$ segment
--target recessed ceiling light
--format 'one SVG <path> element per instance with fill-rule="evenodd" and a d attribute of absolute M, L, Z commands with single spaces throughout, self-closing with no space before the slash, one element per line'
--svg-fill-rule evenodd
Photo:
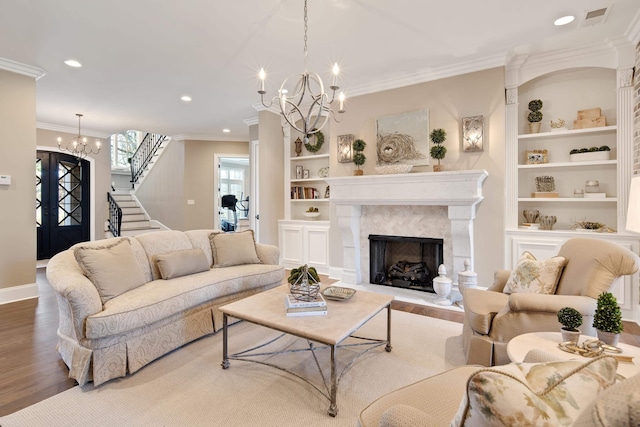
<path fill-rule="evenodd" d="M 64 61 L 65 64 L 71 67 L 77 68 L 82 67 L 82 64 L 79 62 L 71 59 L 69 60 Z"/>
<path fill-rule="evenodd" d="M 222 130 L 224 133 L 229 133 L 231 132 L 230 129 L 226 128 Z"/>
<path fill-rule="evenodd" d="M 184 95 L 186 96 L 182 96 L 181 99 L 184 102 L 188 102 L 192 101 L 192 98 L 190 96 Z"/>
<path fill-rule="evenodd" d="M 555 20 L 554 23 L 555 26 L 560 26 L 568 24 L 574 21 L 575 17 L 570 15 L 566 16 L 564 16 Z"/>

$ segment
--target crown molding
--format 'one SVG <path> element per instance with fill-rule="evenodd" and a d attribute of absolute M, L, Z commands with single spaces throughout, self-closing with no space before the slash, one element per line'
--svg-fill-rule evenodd
<path fill-rule="evenodd" d="M 58 125 L 39 122 L 36 122 L 36 129 L 40 129 L 61 132 L 71 134 L 77 134 L 79 128 L 75 127 L 70 127 Z M 96 138 L 107 139 L 111 138 L 111 134 L 101 132 L 93 131 L 88 129 L 82 128 L 82 136 L 88 136 Z"/>
<path fill-rule="evenodd" d="M 632 43 L 633 43 L 634 47 L 640 42 L 640 9 L 634 17 L 627 30 L 625 34 Z"/>
<path fill-rule="evenodd" d="M 184 141 L 188 140 L 199 141 L 226 142 L 248 142 L 248 139 L 230 137 L 226 136 L 199 135 L 185 134 L 178 134 L 180 135 L 171 136 L 171 139 L 177 141 Z"/>
<path fill-rule="evenodd" d="M 245 119 L 243 121 L 247 126 L 258 125 L 259 123 L 259 118 L 256 116 L 257 117 L 253 117 Z"/>
<path fill-rule="evenodd" d="M 505 65 L 507 57 L 507 53 L 503 53 L 490 56 L 484 57 L 436 68 L 424 70 L 396 78 L 381 81 L 374 83 L 348 88 L 348 97 L 356 96 L 374 93 L 408 86 L 474 72 L 481 71 L 497 67 L 501 67 Z"/>
<path fill-rule="evenodd" d="M 4 58 L 0 58 L 0 68 L 5 70 L 23 75 L 33 78 L 37 80 L 44 76 L 47 73 L 44 69 L 37 67 L 24 64 Z"/>

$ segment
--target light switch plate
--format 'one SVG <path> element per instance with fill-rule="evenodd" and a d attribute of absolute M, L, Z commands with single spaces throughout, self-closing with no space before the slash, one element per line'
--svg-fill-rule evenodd
<path fill-rule="evenodd" d="M 0 185 L 11 185 L 11 176 L 9 175 L 0 175 Z"/>

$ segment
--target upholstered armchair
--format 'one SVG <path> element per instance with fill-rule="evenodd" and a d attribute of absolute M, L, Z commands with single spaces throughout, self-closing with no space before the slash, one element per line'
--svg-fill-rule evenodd
<path fill-rule="evenodd" d="M 509 360 L 506 349 L 509 341 L 517 335 L 533 332 L 558 332 L 561 326 L 557 319 L 557 310 L 568 305 L 578 310 L 583 316 L 582 334 L 596 336 L 592 325 L 597 299 L 601 292 L 609 291 L 616 278 L 635 273 L 638 269 L 637 256 L 622 246 L 605 240 L 588 238 L 573 238 L 566 241 L 553 259 L 538 261 L 529 254 L 524 254 L 514 271 L 500 270 L 495 273 L 494 283 L 488 290 L 468 289 L 464 290 L 465 314 L 463 328 L 463 345 L 467 363 L 488 366 L 508 364 Z M 527 289 L 528 284 L 517 283 L 519 278 L 531 276 L 532 270 L 519 271 L 530 261 L 534 263 L 533 268 L 557 274 L 555 279 L 545 278 L 540 289 Z M 536 266 L 536 262 L 547 264 Z"/>

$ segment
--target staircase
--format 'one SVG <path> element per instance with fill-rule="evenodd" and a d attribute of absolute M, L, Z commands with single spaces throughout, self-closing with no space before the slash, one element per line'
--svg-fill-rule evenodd
<path fill-rule="evenodd" d="M 121 223 L 120 236 L 134 236 L 140 234 L 167 228 L 156 221 L 153 221 L 144 209 L 135 196 L 135 186 L 141 184 L 144 180 L 146 174 L 152 167 L 156 159 L 159 157 L 170 140 L 167 136 L 157 134 L 147 133 L 141 142 L 130 160 L 131 170 L 131 190 L 112 188 L 111 197 L 117 204 L 109 203 L 116 211 L 119 206 L 122 212 L 122 219 Z M 109 228 L 110 223 L 108 222 L 105 228 L 107 237 L 111 237 L 116 231 L 112 233 Z M 115 231 L 118 227 L 113 227 Z M 113 220 L 112 216 L 109 221 Z"/>
<path fill-rule="evenodd" d="M 154 223 L 142 207 L 135 196 L 125 191 L 119 190 L 110 194 L 115 199 L 122 210 L 122 214 L 121 236 L 132 236 L 153 231 L 157 231 L 163 228 Z M 107 231 L 108 237 L 112 237 L 111 233 Z"/>

